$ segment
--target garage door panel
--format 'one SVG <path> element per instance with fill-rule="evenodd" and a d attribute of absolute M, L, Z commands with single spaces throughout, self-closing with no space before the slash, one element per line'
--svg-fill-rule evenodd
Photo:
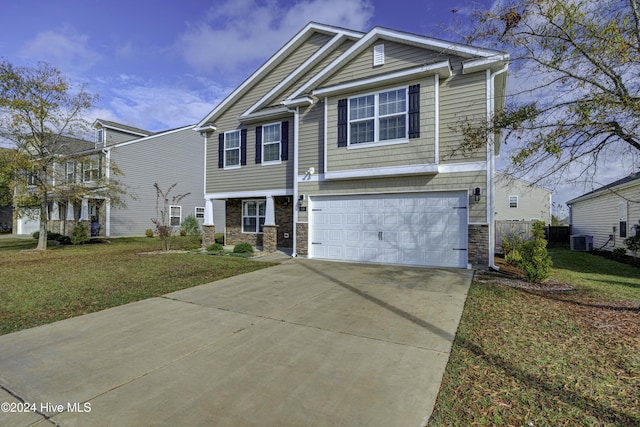
<path fill-rule="evenodd" d="M 385 195 L 318 196 L 311 196 L 311 241 L 321 245 L 312 245 L 311 257 L 418 265 L 466 267 L 467 259 L 467 192 L 434 193 L 404 193 Z"/>

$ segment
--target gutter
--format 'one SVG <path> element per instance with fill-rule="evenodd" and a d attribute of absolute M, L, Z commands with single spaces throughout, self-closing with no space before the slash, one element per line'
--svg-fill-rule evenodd
<path fill-rule="evenodd" d="M 297 234 L 298 212 L 298 203 L 299 205 L 298 196 L 299 188 L 297 176 L 298 177 L 299 160 L 298 156 L 299 146 L 298 148 L 299 140 L 299 111 L 300 107 L 296 105 L 295 110 L 287 108 L 288 111 L 294 113 L 294 145 L 293 143 L 294 150 L 293 193 L 293 198 L 292 203 L 293 209 L 293 220 L 292 235 L 293 239 L 292 246 L 292 257 L 297 257 Z"/>
<path fill-rule="evenodd" d="M 487 182 L 488 196 L 487 204 L 489 227 L 489 260 L 488 267 L 499 272 L 499 267 L 495 265 L 494 259 L 495 249 L 495 205 L 494 182 L 495 158 L 495 133 L 491 132 L 488 136 L 487 146 L 488 166 Z M 492 119 L 495 112 L 495 80 L 496 76 L 506 72 L 508 69 L 508 63 L 499 70 L 492 73 L 487 69 L 488 82 L 487 111 L 487 118 L 489 122 Z"/>

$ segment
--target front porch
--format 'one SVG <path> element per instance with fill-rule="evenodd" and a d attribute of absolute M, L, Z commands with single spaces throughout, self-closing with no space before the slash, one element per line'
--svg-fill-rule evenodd
<path fill-rule="evenodd" d="M 294 204 L 291 196 L 268 196 L 266 197 L 229 198 L 225 200 L 225 245 L 232 245 L 243 243 L 248 243 L 255 247 L 260 248 L 265 252 L 275 252 L 279 248 L 288 249 L 293 248 L 293 214 Z M 203 247 L 215 242 L 215 223 L 214 225 L 212 207 L 210 212 L 205 207 L 205 222 L 203 226 Z M 213 202 L 206 205 L 213 205 Z"/>

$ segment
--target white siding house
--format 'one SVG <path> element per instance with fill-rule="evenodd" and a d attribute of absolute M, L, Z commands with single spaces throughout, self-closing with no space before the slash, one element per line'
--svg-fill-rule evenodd
<path fill-rule="evenodd" d="M 623 239 L 633 236 L 640 231 L 640 173 L 633 174 L 566 202 L 570 209 L 571 234 L 593 236 L 593 248 L 611 250 L 616 247 L 625 247 Z"/>

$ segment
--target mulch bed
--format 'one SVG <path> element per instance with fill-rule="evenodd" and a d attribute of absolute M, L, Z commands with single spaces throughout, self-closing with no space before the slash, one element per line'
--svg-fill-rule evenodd
<path fill-rule="evenodd" d="M 503 258 L 495 257 L 495 264 L 501 269 L 497 271 L 477 271 L 474 280 L 481 283 L 493 283 L 520 289 L 526 292 L 548 299 L 556 301 L 578 322 L 608 333 L 635 340 L 640 340 L 640 303 L 632 301 L 612 301 L 594 297 L 578 290 L 568 284 L 553 280 L 548 280 L 541 284 L 534 284 L 525 280 L 523 272 L 515 267 L 506 263 Z"/>

